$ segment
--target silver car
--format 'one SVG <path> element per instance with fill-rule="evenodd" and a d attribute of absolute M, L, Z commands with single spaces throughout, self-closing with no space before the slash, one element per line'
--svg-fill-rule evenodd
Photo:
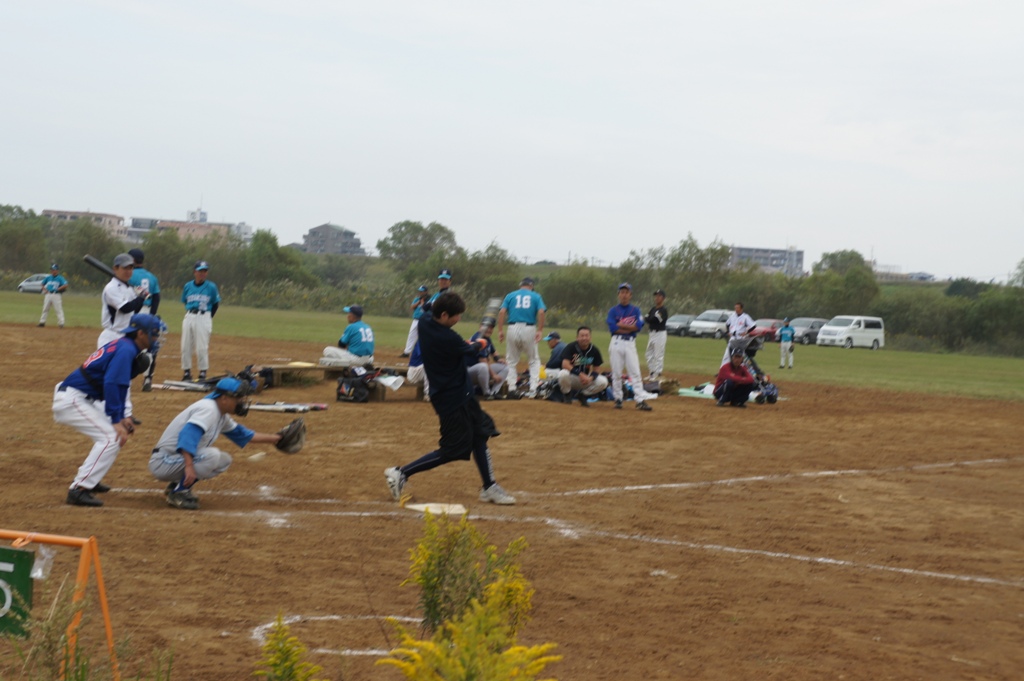
<path fill-rule="evenodd" d="M 27 278 L 19 284 L 17 288 L 18 292 L 29 293 L 41 293 L 43 285 L 42 281 L 49 275 L 45 274 L 35 274 Z"/>
<path fill-rule="evenodd" d="M 820 330 L 829 320 L 818 318 L 809 318 L 801 317 L 790 320 L 790 325 L 794 330 L 794 342 L 806 345 L 815 344 Z M 775 331 L 775 340 L 779 341 L 779 332 Z"/>

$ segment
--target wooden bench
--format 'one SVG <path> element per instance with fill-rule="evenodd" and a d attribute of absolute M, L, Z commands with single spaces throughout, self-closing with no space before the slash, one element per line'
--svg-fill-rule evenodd
<path fill-rule="evenodd" d="M 320 381 L 335 381 L 342 377 L 348 367 L 301 363 L 296 364 L 259 365 L 256 369 L 269 369 L 271 373 L 271 380 L 273 385 L 281 385 L 288 380 L 300 380 L 305 376 L 314 376 Z M 389 389 L 382 384 L 372 380 L 369 385 L 370 391 L 369 402 L 386 401 L 386 396 Z M 409 367 L 405 365 L 382 365 L 374 368 L 384 370 L 395 375 L 407 376 Z M 409 386 L 417 388 L 417 399 L 423 399 L 423 388 L 421 384 L 417 386 Z"/>

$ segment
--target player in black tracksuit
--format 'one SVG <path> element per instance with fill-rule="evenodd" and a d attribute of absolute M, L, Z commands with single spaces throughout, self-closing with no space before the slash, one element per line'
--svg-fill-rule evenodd
<path fill-rule="evenodd" d="M 506 505 L 515 503 L 515 499 L 501 488 L 494 480 L 487 443 L 490 438 L 499 434 L 493 421 L 478 405 L 467 370 L 466 357 L 479 354 L 481 341 L 467 343 L 453 328 L 465 310 L 465 303 L 457 293 L 445 292 L 432 303 L 431 309 L 421 316 L 418 329 L 420 349 L 430 389 L 430 400 L 440 421 L 440 438 L 437 449 L 404 466 L 385 469 L 385 476 L 393 498 L 399 499 L 408 477 L 453 461 L 474 459 L 484 485 L 479 495 L 482 501 Z"/>

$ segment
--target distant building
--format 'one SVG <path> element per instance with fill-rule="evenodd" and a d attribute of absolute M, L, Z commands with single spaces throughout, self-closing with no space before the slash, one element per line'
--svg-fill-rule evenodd
<path fill-rule="evenodd" d="M 134 243 L 142 243 L 146 235 L 153 230 L 173 230 L 183 239 L 189 238 L 200 239 L 214 233 L 237 236 L 247 245 L 251 243 L 253 236 L 253 228 L 244 222 L 234 223 L 212 223 L 207 221 L 207 213 L 201 210 L 187 211 L 187 219 L 183 221 L 165 220 L 153 218 L 132 218 L 130 226 L 126 231 L 125 240 Z"/>
<path fill-rule="evenodd" d="M 154 228 L 160 231 L 172 230 L 177 232 L 178 236 L 183 239 L 201 239 L 212 234 L 219 234 L 226 235 L 230 233 L 232 225 L 231 223 L 187 222 L 166 220 L 158 220 Z"/>
<path fill-rule="evenodd" d="M 734 268 L 751 263 L 758 265 L 761 269 L 770 272 L 780 272 L 789 276 L 801 276 L 804 272 L 804 251 L 792 248 L 782 249 L 754 248 L 731 246 L 729 267 Z"/>
<path fill-rule="evenodd" d="M 308 253 L 323 253 L 345 255 L 356 255 L 365 256 L 366 253 L 354 231 L 335 225 L 326 223 L 311 229 L 304 235 L 302 250 Z"/>
<path fill-rule="evenodd" d="M 930 282 L 934 282 L 936 279 L 935 275 L 925 272 L 912 272 L 907 275 L 908 279 L 915 281 Z"/>
<path fill-rule="evenodd" d="M 111 214 L 97 213 L 85 211 L 72 211 L 50 210 L 42 210 L 42 216 L 47 217 L 54 221 L 67 221 L 82 220 L 94 223 L 102 227 L 115 238 L 124 239 L 129 235 L 123 217 Z"/>

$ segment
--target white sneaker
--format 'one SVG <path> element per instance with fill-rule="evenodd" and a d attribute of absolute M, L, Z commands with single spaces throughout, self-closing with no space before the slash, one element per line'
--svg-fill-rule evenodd
<path fill-rule="evenodd" d="M 479 497 L 481 501 L 493 503 L 499 505 L 512 505 L 516 503 L 515 498 L 506 492 L 499 484 L 495 483 L 489 488 L 481 490 Z"/>
<path fill-rule="evenodd" d="M 407 476 L 401 472 L 400 468 L 394 467 L 386 468 L 384 473 L 389 490 L 394 500 L 398 501 L 407 481 Z"/>

